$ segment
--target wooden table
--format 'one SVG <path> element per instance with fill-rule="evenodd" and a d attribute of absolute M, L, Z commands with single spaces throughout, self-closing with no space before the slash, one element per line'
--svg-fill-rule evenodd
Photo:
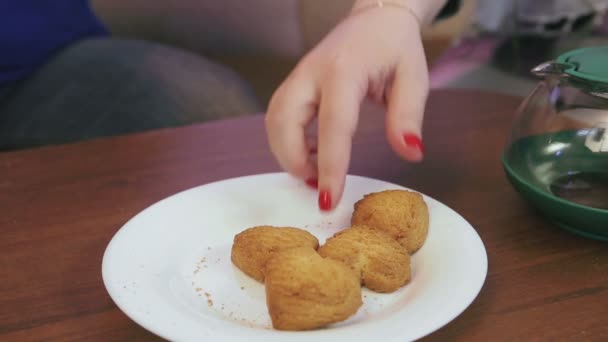
<path fill-rule="evenodd" d="M 103 286 L 100 267 L 105 246 L 121 225 L 142 209 L 171 194 L 208 182 L 238 176 L 279 170 L 267 148 L 262 116 L 257 115 L 239 119 L 53 147 L 0 154 L 0 341 L 45 340 L 153 341 L 158 339 L 130 320 L 114 305 Z M 383 135 L 383 116 L 368 113 L 363 116 L 354 145 L 351 173 L 398 183 L 430 195 L 459 212 L 477 229 L 487 249 L 489 261 L 488 276 L 479 296 L 463 314 L 443 328 L 429 336 L 426 340 L 608 340 L 608 246 L 561 230 L 544 220 L 517 195 L 504 178 L 500 158 L 515 109 L 521 99 L 482 92 L 442 91 L 431 94 L 425 125 L 426 160 L 418 165 L 405 163 L 393 155 Z"/>

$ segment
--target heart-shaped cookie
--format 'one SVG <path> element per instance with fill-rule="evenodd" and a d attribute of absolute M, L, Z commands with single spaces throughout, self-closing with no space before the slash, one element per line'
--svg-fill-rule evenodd
<path fill-rule="evenodd" d="M 319 245 L 318 239 L 316 237 L 305 230 L 289 227 L 257 226 L 245 230 L 235 236 L 234 239 L 231 252 L 231 259 L 234 265 L 244 272 L 244 273 L 261 282 L 264 282 L 264 266 L 273 254 L 279 251 L 296 247 L 307 247 L 313 250 L 317 249 Z"/>
<path fill-rule="evenodd" d="M 353 226 L 362 225 L 383 231 L 407 248 L 410 254 L 416 252 L 424 243 L 428 234 L 429 218 L 428 208 L 421 195 L 415 192 L 404 190 L 388 190 L 379 192 L 367 194 L 362 199 L 355 203 L 351 223 Z"/>
<path fill-rule="evenodd" d="M 274 329 L 282 330 L 308 330 L 322 327 L 332 323 L 343 321 L 357 312 L 358 308 L 362 305 L 360 279 L 349 267 L 338 261 L 323 258 L 312 248 L 301 247 L 277 252 L 268 262 L 265 269 L 266 279 L 265 285 L 267 305 Z"/>
<path fill-rule="evenodd" d="M 349 266 L 361 278 L 361 284 L 373 291 L 380 292 L 393 292 L 408 283 L 411 279 L 410 256 L 406 248 L 382 231 L 363 226 L 354 226 L 337 233 L 326 241 L 319 249 L 318 253 L 322 256 L 340 261 Z"/>

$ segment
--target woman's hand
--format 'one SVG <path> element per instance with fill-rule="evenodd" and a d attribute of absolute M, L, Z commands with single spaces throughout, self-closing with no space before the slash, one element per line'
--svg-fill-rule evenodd
<path fill-rule="evenodd" d="M 323 41 L 304 57 L 275 93 L 270 102 L 266 118 L 266 128 L 271 149 L 283 169 L 319 189 L 319 208 L 326 211 L 333 209 L 341 198 L 350 160 L 352 138 L 357 126 L 360 105 L 365 96 L 386 106 L 386 135 L 393 151 L 406 160 L 415 162 L 422 160 L 424 151 L 421 130 L 425 105 L 429 87 L 426 59 L 421 41 L 419 18 L 425 20 L 435 8 L 439 8 L 444 1 L 419 0 L 402 1 L 404 6 L 383 6 L 364 7 L 375 3 L 363 0 L 354 5 L 355 11 L 332 30 Z M 308 142 L 304 131 L 316 116 L 318 120 L 318 142 Z M 360 11 L 356 10 L 358 6 L 364 6 Z M 315 149 L 319 154 L 314 158 Z M 424 5 L 425 1 L 434 5 Z M 408 5 L 418 3 L 418 7 Z"/>

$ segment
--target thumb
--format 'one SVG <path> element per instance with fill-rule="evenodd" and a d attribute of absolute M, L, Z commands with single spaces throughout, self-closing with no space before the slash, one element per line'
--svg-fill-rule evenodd
<path fill-rule="evenodd" d="M 412 161 L 422 161 L 424 153 L 424 146 L 422 140 L 422 126 L 426 102 L 429 90 L 429 82 L 425 58 L 421 56 L 418 63 L 411 63 L 416 59 L 411 59 L 406 62 L 399 65 L 396 70 L 391 87 L 387 95 L 387 101 L 386 134 L 389 142 L 392 148 L 398 155 L 407 160 Z"/>

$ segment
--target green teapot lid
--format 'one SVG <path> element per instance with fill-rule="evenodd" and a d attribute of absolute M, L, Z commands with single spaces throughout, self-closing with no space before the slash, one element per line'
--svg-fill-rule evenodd
<path fill-rule="evenodd" d="M 565 73 L 580 79 L 596 82 L 608 83 L 608 46 L 601 46 L 597 47 L 593 47 L 577 49 L 563 54 L 557 58 L 557 62 L 563 65 Z"/>

